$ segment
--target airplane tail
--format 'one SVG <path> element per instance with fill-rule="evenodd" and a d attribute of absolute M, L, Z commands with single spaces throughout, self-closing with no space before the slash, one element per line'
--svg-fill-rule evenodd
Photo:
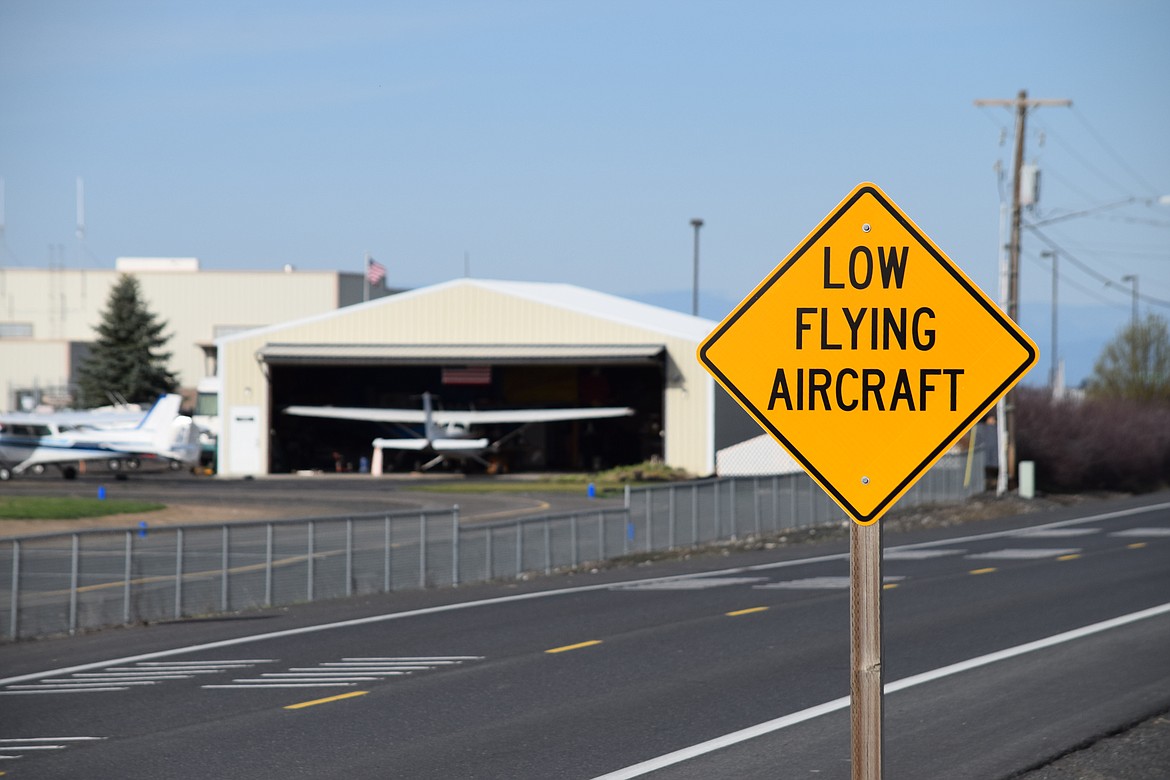
<path fill-rule="evenodd" d="M 159 397 L 152 408 L 137 427 L 138 430 L 153 432 L 152 442 L 158 451 L 162 452 L 169 448 L 172 440 L 172 424 L 179 413 L 181 402 L 181 396 L 177 394 L 166 394 Z"/>

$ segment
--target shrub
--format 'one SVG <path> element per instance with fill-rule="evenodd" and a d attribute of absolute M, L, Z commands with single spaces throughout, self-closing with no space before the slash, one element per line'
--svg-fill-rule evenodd
<path fill-rule="evenodd" d="M 1016 410 L 1018 459 L 1036 462 L 1037 487 L 1048 492 L 1073 492 L 1087 490 L 1150 491 L 1170 482 L 1170 406 L 1112 399 L 1053 400 L 1046 389 L 1023 388 L 1016 393 Z"/>

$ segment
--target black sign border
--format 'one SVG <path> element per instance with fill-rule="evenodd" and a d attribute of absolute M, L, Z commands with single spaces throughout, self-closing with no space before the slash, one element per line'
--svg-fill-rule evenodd
<path fill-rule="evenodd" d="M 743 407 L 802 464 L 803 468 L 861 525 L 870 525 L 887 511 L 891 503 L 920 478 L 929 466 L 969 428 L 1038 361 L 1038 351 L 1014 323 L 961 273 L 956 264 L 943 254 L 873 185 L 862 185 L 804 242 L 796 249 L 750 297 L 741 302 L 732 314 L 702 344 L 698 352 L 700 361 L 728 392 L 732 393 Z M 707 355 L 708 351 L 764 293 L 768 291 L 864 195 L 871 195 L 1019 344 L 1025 350 L 1026 358 L 984 401 L 953 430 L 900 482 L 867 515 L 861 512 L 802 454 L 724 374 Z"/>

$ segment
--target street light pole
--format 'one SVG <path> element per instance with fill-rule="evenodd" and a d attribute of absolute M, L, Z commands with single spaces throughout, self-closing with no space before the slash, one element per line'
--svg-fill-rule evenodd
<path fill-rule="evenodd" d="M 698 218 L 694 218 L 689 221 L 694 230 L 693 269 L 693 284 L 692 307 L 692 315 L 699 316 L 699 232 L 704 223 L 702 219 Z"/>
<path fill-rule="evenodd" d="M 1058 254 L 1054 251 L 1042 251 L 1040 256 L 1051 258 L 1052 264 L 1051 324 L 1050 382 L 1050 388 L 1054 395 L 1057 391 L 1059 369 L 1057 341 L 1058 309 Z"/>

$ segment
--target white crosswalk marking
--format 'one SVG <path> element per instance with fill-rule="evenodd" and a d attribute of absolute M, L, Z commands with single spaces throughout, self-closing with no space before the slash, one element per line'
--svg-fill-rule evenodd
<path fill-rule="evenodd" d="M 989 552 L 967 555 L 968 560 L 1029 560 L 1060 557 L 1081 552 L 1080 548 L 1009 548 Z"/>
<path fill-rule="evenodd" d="M 1170 536 L 1170 528 L 1150 527 L 1152 528 L 1133 528 L 1115 532 L 1108 534 L 1112 537 L 1122 537 L 1126 538 L 1133 537 L 1161 537 Z"/>
<path fill-rule="evenodd" d="M 960 555 L 966 552 L 965 550 L 953 549 L 922 549 L 920 550 L 888 550 L 884 552 L 883 557 L 886 560 L 925 560 L 942 557 Z"/>
<path fill-rule="evenodd" d="M 712 577 L 708 578 L 667 579 L 650 581 L 645 583 L 634 583 L 626 585 L 615 586 L 614 590 L 701 590 L 713 588 L 765 582 L 769 579 L 765 577 Z"/>
<path fill-rule="evenodd" d="M 1096 528 L 1055 528 L 1051 529 L 1025 530 L 1019 533 L 1018 536 L 1031 539 L 1048 538 L 1066 538 L 1090 535 L 1100 533 L 1102 529 Z"/>
<path fill-rule="evenodd" d="M 848 589 L 850 585 L 850 576 L 824 576 L 777 582 L 753 586 L 757 589 L 784 589 L 805 590 L 828 589 Z M 887 576 L 882 578 L 884 583 L 895 583 L 904 580 L 904 576 Z"/>
<path fill-rule="evenodd" d="M 75 744 L 105 740 L 106 737 L 85 736 L 69 737 L 54 736 L 50 737 L 0 738 L 0 760 L 15 760 L 23 757 L 30 752 L 41 751 L 61 750 Z"/>
<path fill-rule="evenodd" d="M 293 667 L 281 672 L 262 673 L 259 677 L 236 678 L 230 683 L 202 685 L 204 689 L 303 688 L 316 687 L 354 687 L 360 682 L 377 682 L 417 672 L 454 666 L 469 661 L 483 660 L 481 656 L 439 656 L 424 657 L 347 658 L 337 662 L 324 662 L 313 667 Z"/>
<path fill-rule="evenodd" d="M 270 663 L 275 659 L 242 659 L 236 660 L 169 661 L 165 662 L 139 662 L 131 666 L 110 667 L 94 672 L 76 673 L 66 678 L 52 678 L 40 680 L 34 683 L 10 685 L 0 689 L 0 695 L 17 695 L 123 691 L 138 686 L 150 686 L 164 681 L 190 679 L 196 675 L 220 674 L 232 671 L 238 672 L 259 664 Z"/>

